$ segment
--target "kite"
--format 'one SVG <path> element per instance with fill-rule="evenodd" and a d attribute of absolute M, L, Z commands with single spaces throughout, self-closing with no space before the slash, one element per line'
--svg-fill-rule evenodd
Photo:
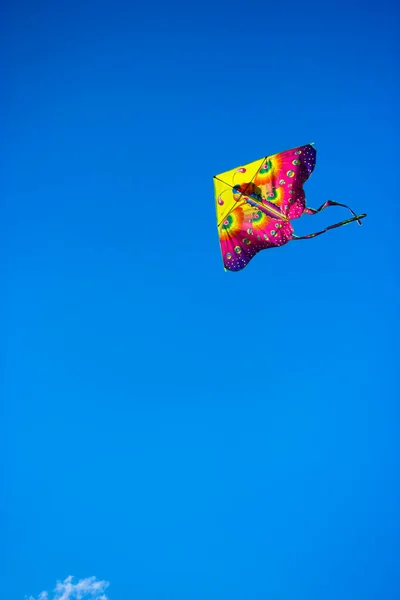
<path fill-rule="evenodd" d="M 223 261 L 225 270 L 239 271 L 245 267 L 256 254 L 262 250 L 282 246 L 293 240 L 310 239 L 335 228 L 357 221 L 359 225 L 366 214 L 357 215 L 351 208 L 338 202 L 328 200 L 317 209 L 307 207 L 303 186 L 314 170 L 316 162 L 316 150 L 312 143 L 257 160 L 241 167 L 214 176 L 214 185 L 218 230 Z M 330 206 L 339 206 L 347 209 L 352 213 L 353 217 L 341 222 L 331 225 L 320 231 L 299 237 L 295 235 L 291 222 L 305 214 L 314 215 Z"/>

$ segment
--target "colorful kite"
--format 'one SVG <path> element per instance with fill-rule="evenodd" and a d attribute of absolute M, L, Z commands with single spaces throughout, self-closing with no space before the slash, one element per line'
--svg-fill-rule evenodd
<path fill-rule="evenodd" d="M 292 240 L 309 239 L 335 228 L 356 221 L 361 225 L 361 220 L 366 214 L 357 215 L 346 205 L 328 200 L 318 209 L 307 208 L 303 186 L 313 171 L 316 163 L 316 149 L 310 144 L 264 158 L 220 174 L 214 177 L 215 196 L 218 228 L 224 266 L 226 270 L 237 271 L 242 270 L 258 252 L 265 249 L 282 246 Z M 340 206 L 348 209 L 353 214 L 352 218 L 330 226 L 318 232 L 299 237 L 294 235 L 291 220 L 298 218 L 305 214 L 314 215 L 329 206 Z"/>

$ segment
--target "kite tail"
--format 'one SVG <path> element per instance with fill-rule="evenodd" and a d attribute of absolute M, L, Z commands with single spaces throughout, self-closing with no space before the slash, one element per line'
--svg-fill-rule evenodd
<path fill-rule="evenodd" d="M 358 218 L 356 214 L 349 206 L 330 200 L 328 200 L 322 205 L 317 209 L 306 207 L 304 211 L 305 214 L 314 215 L 318 213 L 326 208 L 330 206 L 339 206 L 348 209 L 356 219 L 357 220 L 359 225 L 361 225 L 361 223 Z"/>
<path fill-rule="evenodd" d="M 292 238 L 293 240 L 310 239 L 326 232 L 329 230 L 343 226 L 355 221 L 356 221 L 361 225 L 360 219 L 367 217 L 367 214 L 362 214 L 360 215 L 356 215 L 352 218 L 329 226 L 322 230 L 318 232 L 302 236 L 297 236 L 293 235 Z M 318 210 L 322 210 L 323 207 Z M 315 214 L 314 212 L 310 214 Z"/>

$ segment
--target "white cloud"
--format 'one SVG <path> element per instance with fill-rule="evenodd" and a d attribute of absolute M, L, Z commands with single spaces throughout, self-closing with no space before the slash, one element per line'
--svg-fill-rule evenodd
<path fill-rule="evenodd" d="M 37 598 L 31 596 L 26 600 L 109 600 L 105 593 L 104 593 L 110 583 L 106 581 L 97 581 L 96 577 L 92 577 L 80 580 L 76 583 L 73 583 L 73 576 L 69 576 L 63 581 L 58 581 L 51 597 L 48 592 L 45 591 L 41 592 Z"/>

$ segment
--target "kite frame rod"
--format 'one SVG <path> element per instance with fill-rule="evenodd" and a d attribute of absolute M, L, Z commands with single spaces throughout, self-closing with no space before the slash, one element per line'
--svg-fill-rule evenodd
<path fill-rule="evenodd" d="M 260 167 L 257 170 L 254 174 L 251 180 L 247 185 L 254 182 L 255 177 L 257 176 L 262 167 L 265 163 L 269 157 L 268 155 L 262 159 Z M 235 205 L 233 205 L 231 209 L 228 212 L 218 224 L 218 228 L 220 227 L 222 222 L 227 218 L 232 211 L 237 205 L 237 204 L 243 196 L 244 195 L 242 192 L 238 200 Z M 222 180 L 217 176 L 214 176 L 214 178 L 228 186 L 234 189 L 234 186 L 231 185 L 227 183 Z"/>

